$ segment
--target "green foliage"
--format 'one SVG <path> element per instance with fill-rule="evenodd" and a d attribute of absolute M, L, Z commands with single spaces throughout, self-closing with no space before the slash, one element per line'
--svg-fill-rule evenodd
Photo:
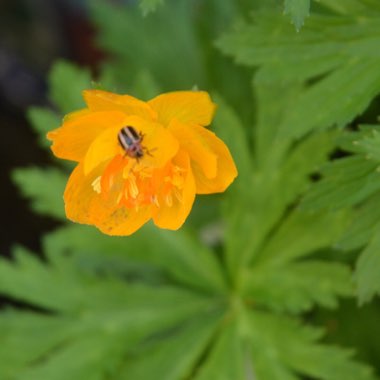
<path fill-rule="evenodd" d="M 31 125 L 34 129 L 39 135 L 39 142 L 42 147 L 46 147 L 51 146 L 49 142 L 46 138 L 46 133 L 53 128 L 58 128 L 60 124 L 60 120 L 57 114 L 51 110 L 40 107 L 32 107 L 28 109 L 27 115 L 28 119 Z"/>
<path fill-rule="evenodd" d="M 90 2 L 90 11 L 99 31 L 98 42 L 115 60 L 108 67 L 115 79 L 116 84 L 113 89 L 138 95 L 131 79 L 144 73 L 149 73 L 160 91 L 172 91 L 176 89 L 190 89 L 195 88 L 213 90 L 225 94 L 226 100 L 235 105 L 246 103 L 251 97 L 249 82 L 251 74 L 245 70 L 237 68 L 218 54 L 213 47 L 213 40 L 225 29 L 225 25 L 233 20 L 235 16 L 239 16 L 241 8 L 245 10 L 250 9 L 239 4 L 247 1 L 222 1 L 217 0 L 199 1 L 168 0 L 155 12 L 144 18 L 139 9 L 132 7 L 120 8 L 101 0 L 95 0 Z M 250 113 L 244 107 L 242 112 Z"/>
<path fill-rule="evenodd" d="M 310 5 L 310 0 L 285 0 L 284 7 L 284 11 L 285 13 L 290 15 L 292 22 L 295 26 L 295 27 L 298 32 L 304 23 L 305 18 L 309 15 Z"/>
<path fill-rule="evenodd" d="M 343 126 L 364 110 L 370 102 L 380 91 L 380 79 L 377 68 L 380 62 L 376 47 L 380 44 L 379 33 L 380 7 L 377 1 L 353 1 L 321 2 L 325 8 L 323 12 L 312 14 L 301 33 L 295 33 L 286 22 L 273 12 L 268 10 L 256 14 L 252 22 L 239 24 L 235 30 L 224 35 L 218 42 L 220 49 L 229 55 L 233 55 L 237 62 L 246 65 L 259 67 L 255 80 L 257 87 L 266 86 L 271 90 L 275 82 L 284 83 L 283 88 L 291 87 L 293 94 L 285 93 L 285 100 L 279 104 L 280 108 L 288 102 L 287 111 L 276 120 L 269 116 L 272 127 L 260 134 L 260 128 L 256 128 L 258 151 L 265 155 L 267 146 L 260 147 L 261 141 L 265 139 L 274 146 L 278 139 L 280 145 L 275 154 L 289 148 L 286 139 L 299 138 L 314 130 L 319 130 L 336 125 Z M 378 173 L 379 142 L 378 131 L 371 135 L 364 133 L 354 136 L 357 140 L 355 149 L 349 146 L 348 150 L 357 154 L 333 162 L 321 170 L 323 180 L 318 183 L 305 198 L 303 206 L 310 209 L 340 209 L 355 206 L 378 193 L 380 184 Z M 369 299 L 379 288 L 380 284 L 378 280 L 364 271 L 365 266 L 358 264 L 358 293 L 362 302 Z M 376 230 L 377 213 L 368 211 L 366 221 L 353 223 L 349 231 L 355 230 L 362 231 L 361 244 L 365 244 L 373 236 L 364 230 L 366 225 L 372 231 Z M 287 9 L 300 9 L 292 2 Z M 344 235 L 351 241 L 356 238 L 349 234 Z M 264 91 L 258 98 L 266 95 Z M 277 124 L 274 131 L 273 124 Z"/>
<path fill-rule="evenodd" d="M 379 59 L 380 6 L 376 0 L 320 0 L 300 32 L 268 1 L 166 1 L 154 11 L 162 1 L 140 1 L 140 7 L 122 7 L 98 0 L 91 2 L 91 14 L 99 28 L 99 44 L 112 56 L 102 67 L 96 86 L 116 92 L 126 92 L 147 100 L 162 91 L 197 87 L 211 91 L 218 108 L 212 128 L 227 143 L 237 164 L 240 176 L 224 195 L 204 197 L 194 206 L 193 215 L 180 231 L 162 231 L 149 223 L 130 237 L 108 237 L 89 226 L 66 224 L 43 237 L 41 256 L 16 246 L 13 260 L 0 260 L 0 294 L 18 302 L 0 312 L 0 373 L 5 380 L 63 379 L 116 380 L 183 380 L 299 380 L 309 378 L 324 380 L 376 380 L 370 366 L 357 361 L 352 351 L 340 346 L 357 346 L 357 340 L 334 334 L 321 316 L 328 310 L 329 320 L 340 320 L 347 331 L 364 331 L 365 324 L 350 316 L 361 314 L 353 302 L 339 310 L 339 299 L 353 297 L 356 290 L 361 303 L 380 293 L 379 270 L 380 183 L 379 178 L 380 139 L 377 125 L 342 129 L 359 115 L 380 91 Z M 62 193 L 68 175 L 63 168 L 29 168 L 16 170 L 13 178 L 35 211 L 64 221 Z M 84 107 L 81 90 L 93 87 L 89 71 L 60 60 L 50 72 L 50 94 L 56 108 L 63 114 Z M 47 131 L 59 125 L 58 116 L 49 109 L 32 108 L 28 115 L 42 142 Z M 285 8 L 298 30 L 308 12 L 309 1 L 285 1 Z M 210 46 L 223 33 L 216 46 L 246 67 L 240 68 Z M 253 21 L 242 21 L 248 9 L 257 7 Z M 350 261 L 362 249 L 353 277 Z M 226 33 L 226 25 L 241 19 L 234 31 Z M 378 363 L 378 356 L 361 355 L 361 359 Z M 341 250 L 351 252 L 342 259 Z M 360 343 L 361 354 L 366 343 Z M 374 326 L 372 313 L 368 318 Z"/>
<path fill-rule="evenodd" d="M 224 52 L 233 56 L 237 62 L 249 66 L 259 66 L 256 81 L 288 83 L 313 81 L 294 100 L 291 108 L 281 121 L 278 133 L 282 136 L 300 137 L 313 130 L 325 128 L 335 125 L 343 126 L 363 111 L 380 91 L 380 75 L 378 69 L 380 58 L 376 52 L 379 45 L 380 7 L 365 8 L 363 3 L 364 10 L 354 18 L 350 15 L 330 13 L 312 14 L 301 33 L 297 33 L 282 16 L 272 11 L 258 12 L 251 23 L 240 23 L 234 31 L 226 34 L 218 40 L 218 46 Z M 326 1 L 326 6 L 335 3 Z"/>
<path fill-rule="evenodd" d="M 360 132 L 351 132 L 342 139 L 342 148 L 355 154 L 354 155 L 335 160 L 325 166 L 321 171 L 322 179 L 311 190 L 303 200 L 303 207 L 310 209 L 340 209 L 346 207 L 357 206 L 354 213 L 352 222 L 339 240 L 338 245 L 341 249 L 350 250 L 364 248 L 363 252 L 358 261 L 356 270 L 355 279 L 357 283 L 357 291 L 360 303 L 367 302 L 376 294 L 380 293 L 379 269 L 380 261 L 378 234 L 380 223 L 380 205 L 379 201 L 380 189 L 380 177 L 379 173 L 380 157 L 380 142 L 377 126 L 363 126 Z"/>
<path fill-rule="evenodd" d="M 93 87 L 90 74 L 88 70 L 81 69 L 65 61 L 58 61 L 53 67 L 50 73 L 49 79 L 51 86 L 50 96 L 51 98 L 64 114 L 80 108 L 84 108 L 85 105 L 82 96 L 82 91 Z"/>
<path fill-rule="evenodd" d="M 341 303 L 339 310 L 320 310 L 314 315 L 313 319 L 326 326 L 329 331 L 327 341 L 331 344 L 342 343 L 348 346 L 355 347 L 359 357 L 363 360 L 372 361 L 378 371 L 380 368 L 380 364 L 377 360 L 380 353 L 380 343 L 377 338 L 380 332 L 380 327 L 378 323 L 378 318 L 380 310 L 380 306 L 379 302 L 372 302 L 358 308 L 353 306 L 355 300 L 348 300 Z M 365 323 L 357 323 L 357 321 L 365 321 Z M 355 330 L 351 327 L 355 325 Z"/>
<path fill-rule="evenodd" d="M 144 16 L 148 15 L 150 12 L 154 12 L 158 7 L 158 6 L 162 5 L 162 4 L 164 0 L 140 0 L 140 7 L 142 11 Z"/>
<path fill-rule="evenodd" d="M 49 215 L 59 219 L 64 219 L 65 217 L 64 209 L 62 200 L 62 196 L 67 180 L 67 176 L 60 170 L 53 168 L 43 169 L 35 167 L 30 168 L 16 169 L 13 173 L 13 180 L 18 186 L 22 194 L 27 198 L 31 198 L 32 200 L 31 207 L 37 212 L 45 215 Z"/>
<path fill-rule="evenodd" d="M 367 302 L 376 294 L 380 295 L 380 283 L 379 279 L 380 263 L 380 240 L 377 231 L 372 236 L 358 261 L 357 265 L 355 278 L 358 285 L 358 295 L 360 303 Z M 375 227 L 379 227 L 378 223 Z"/>

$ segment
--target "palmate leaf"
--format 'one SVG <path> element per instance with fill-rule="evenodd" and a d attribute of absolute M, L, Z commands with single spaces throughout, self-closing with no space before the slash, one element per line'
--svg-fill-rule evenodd
<path fill-rule="evenodd" d="M 251 308 L 248 299 L 243 303 L 237 298 L 230 303 L 228 294 L 204 293 L 193 287 L 180 287 L 162 283 L 158 286 L 147 285 L 140 282 L 135 283 L 85 270 L 70 252 L 50 264 L 43 263 L 23 250 L 16 251 L 17 261 L 13 264 L 3 260 L 0 264 L 0 293 L 53 313 L 7 311 L 0 316 L 0 336 L 3 343 L 0 349 L 0 369 L 5 380 L 41 379 L 62 380 L 68 376 L 72 379 L 124 379 L 134 378 L 150 380 L 156 374 L 166 380 L 178 380 L 186 378 L 225 380 L 232 378 L 244 379 L 254 375 L 259 379 L 299 379 L 297 373 L 311 375 L 319 379 L 337 379 L 373 380 L 368 368 L 351 360 L 345 351 L 314 342 L 320 337 L 321 332 L 310 327 L 302 327 L 297 321 Z"/>
<path fill-rule="evenodd" d="M 380 13 L 369 11 L 363 3 L 363 8 L 367 9 L 356 15 L 360 16 L 360 21 L 350 15 L 323 14 L 312 14 L 301 33 L 297 33 L 282 17 L 274 12 L 258 12 L 250 24 L 242 23 L 233 31 L 224 35 L 216 44 L 225 53 L 233 56 L 237 62 L 246 65 L 259 67 L 255 81 L 291 83 L 312 80 L 312 84 L 301 92 L 279 125 L 279 134 L 284 137 L 290 136 L 301 137 L 312 130 L 325 128 L 335 125 L 341 126 L 350 121 L 367 107 L 370 102 L 380 91 L 380 75 L 378 69 L 380 58 L 378 52 L 380 25 Z"/>
<path fill-rule="evenodd" d="M 282 219 L 289 206 L 297 200 L 310 186 L 310 176 L 326 159 L 329 153 L 333 149 L 335 133 L 330 131 L 312 135 L 296 144 L 290 145 L 291 140 L 274 138 L 272 147 L 267 146 L 267 152 L 271 152 L 265 156 L 264 147 L 269 144 L 268 133 L 264 134 L 257 133 L 256 144 L 262 147 L 262 155 L 256 162 L 258 166 L 248 178 L 239 176 L 230 192 L 231 209 L 226 210 L 228 227 L 225 253 L 229 269 L 232 273 L 238 271 L 240 267 L 244 267 L 253 257 L 257 256 L 270 232 Z M 263 122 L 258 125 L 259 129 L 263 128 L 274 129 L 273 135 L 276 127 L 275 116 L 268 118 L 264 117 L 263 113 L 271 111 L 270 103 L 267 103 L 266 108 L 262 108 L 262 112 L 257 118 Z M 239 186 L 239 181 L 244 181 L 244 186 Z M 305 224 L 305 231 L 310 226 Z M 276 113 L 276 107 L 271 112 Z M 309 220 L 315 220 L 313 215 Z M 250 179 L 250 183 L 245 183 Z"/>
<path fill-rule="evenodd" d="M 115 270 L 124 268 L 127 272 L 137 268 L 151 270 L 157 268 L 168 277 L 184 286 L 190 286 L 207 291 L 222 292 L 226 287 L 225 280 L 218 262 L 210 250 L 203 246 L 190 234 L 185 231 L 172 232 L 159 230 L 154 225 L 147 225 L 140 231 L 129 237 L 116 237 L 111 239 L 92 227 L 82 226 L 75 226 L 64 228 L 46 237 L 44 241 L 45 250 L 51 261 L 56 262 L 60 265 L 61 257 L 68 253 L 74 254 L 79 265 L 86 265 L 86 259 L 91 270 L 104 269 L 107 262 L 112 265 L 111 269 Z M 103 256 L 108 251 L 106 258 Z M 100 267 L 95 267 L 97 262 Z"/>
<path fill-rule="evenodd" d="M 198 348 L 187 361 L 187 366 L 191 367 L 203 350 L 222 315 L 223 305 L 217 295 L 209 296 L 177 287 L 161 285 L 159 288 L 141 284 L 128 284 L 123 280 L 84 272 L 67 256 L 61 260 L 59 267 L 44 264 L 24 251 L 18 249 L 16 265 L 3 260 L 0 264 L 0 293 L 54 313 L 54 315 L 32 314 L 24 314 L 15 311 L 1 315 L 0 334 L 1 340 L 4 344 L 0 350 L 0 370 L 5 379 L 35 379 L 39 378 L 62 379 L 68 376 L 72 379 L 104 379 L 106 375 L 118 380 L 118 368 L 125 363 L 124 357 L 130 357 L 133 364 L 136 351 L 142 349 L 147 345 L 157 344 L 168 336 L 174 337 L 187 331 L 180 328 L 186 319 L 198 326 L 191 329 L 189 336 Z M 46 334 L 46 328 L 58 328 L 51 334 Z M 33 340 L 39 341 L 34 349 L 30 349 Z M 59 368 L 65 368 L 64 375 Z M 176 363 L 168 362 L 169 367 Z"/>
<path fill-rule="evenodd" d="M 332 212 L 324 210 L 320 212 L 310 212 L 295 207 L 299 199 L 311 186 L 310 175 L 326 162 L 329 154 L 337 143 L 335 131 L 315 133 L 295 143 L 291 136 L 286 139 L 278 137 L 277 131 L 278 123 L 299 90 L 259 83 L 255 87 L 261 103 L 254 143 L 263 151 L 258 160 L 250 162 L 252 174 L 238 179 L 229 194 L 229 205 L 226 209 L 227 220 L 226 243 L 224 247 L 225 260 L 232 288 L 243 297 L 231 300 L 230 324 L 217 338 L 208 358 L 199 369 L 198 375 L 202 380 L 208 378 L 222 379 L 235 378 L 282 379 L 297 380 L 302 374 L 320 379 L 363 378 L 372 379 L 369 369 L 352 361 L 348 352 L 315 342 L 321 334 L 312 328 L 304 328 L 304 335 L 299 332 L 299 322 L 279 316 L 275 313 L 290 313 L 294 315 L 310 310 L 316 305 L 335 309 L 339 297 L 352 295 L 351 273 L 346 265 L 308 257 L 321 250 L 331 249 L 350 221 L 352 215 L 346 211 Z M 291 96 L 281 106 L 273 105 L 275 100 L 267 95 L 271 92 L 276 94 L 281 93 Z M 247 143 L 237 154 L 238 159 L 243 159 Z M 285 344 L 292 344 L 293 353 L 286 354 Z M 223 124 L 223 118 L 228 119 L 228 114 L 222 114 L 218 124 Z M 265 309 L 275 312 L 262 314 L 257 311 Z M 231 353 L 231 346 L 235 352 L 230 360 L 226 359 Z M 245 307 L 250 318 L 245 320 Z M 240 124 L 235 114 L 235 126 Z M 240 139 L 239 127 L 237 133 L 236 140 Z M 274 322 L 267 324 L 266 318 Z"/>

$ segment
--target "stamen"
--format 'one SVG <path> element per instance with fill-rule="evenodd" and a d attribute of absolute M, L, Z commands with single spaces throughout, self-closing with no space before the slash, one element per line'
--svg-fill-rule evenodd
<path fill-rule="evenodd" d="M 157 207 L 161 207 L 160 206 L 158 199 L 156 195 L 152 195 L 154 196 L 151 196 L 151 203 L 155 204 Z"/>
<path fill-rule="evenodd" d="M 177 174 L 173 176 L 172 181 L 173 186 L 175 186 L 177 188 L 183 188 L 184 183 L 184 179 L 182 175 L 179 175 Z"/>
<path fill-rule="evenodd" d="M 176 188 L 173 190 L 174 194 L 174 195 L 180 203 L 183 203 L 183 200 L 181 192 Z"/>
<path fill-rule="evenodd" d="M 132 160 L 128 160 L 128 161 L 123 170 L 123 178 L 126 179 L 128 178 L 131 173 L 131 172 L 134 168 L 136 164 L 137 163 L 130 161 Z"/>
<path fill-rule="evenodd" d="M 168 193 L 165 198 L 165 202 L 170 208 L 173 204 L 173 199 L 171 193 Z"/>
<path fill-rule="evenodd" d="M 128 187 L 129 193 L 132 198 L 136 199 L 139 193 L 139 190 L 136 183 L 135 177 L 134 175 L 130 175 L 129 181 L 128 183 Z"/>
<path fill-rule="evenodd" d="M 97 176 L 99 177 L 96 177 L 94 181 L 93 181 L 91 185 L 92 185 L 94 191 L 99 194 L 101 193 L 101 176 Z"/>

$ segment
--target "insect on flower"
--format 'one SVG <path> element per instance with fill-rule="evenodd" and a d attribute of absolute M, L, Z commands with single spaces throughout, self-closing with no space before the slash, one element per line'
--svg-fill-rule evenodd
<path fill-rule="evenodd" d="M 118 134 L 118 141 L 129 157 L 134 158 L 138 161 L 139 159 L 143 157 L 145 149 L 141 144 L 144 136 L 140 131 L 139 133 L 131 126 L 126 126 L 121 129 Z"/>
<path fill-rule="evenodd" d="M 191 211 L 196 195 L 224 192 L 237 176 L 237 170 L 228 148 L 207 126 L 211 123 L 216 106 L 205 91 L 180 91 L 162 94 L 146 102 L 127 95 L 121 95 L 99 90 L 85 90 L 84 97 L 87 107 L 65 117 L 61 126 L 57 129 L 49 132 L 47 137 L 53 141 L 52 150 L 57 157 L 78 162 L 70 177 L 64 193 L 66 217 L 76 222 L 93 225 L 108 235 L 130 235 L 151 219 L 157 227 L 175 230 L 180 228 Z"/>

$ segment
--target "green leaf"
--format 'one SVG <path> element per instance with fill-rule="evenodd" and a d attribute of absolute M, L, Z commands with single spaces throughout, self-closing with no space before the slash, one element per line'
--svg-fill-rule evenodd
<path fill-rule="evenodd" d="M 338 212 L 305 212 L 296 208 L 283 222 L 273 234 L 266 244 L 262 249 L 254 262 L 261 263 L 285 263 L 311 254 L 318 250 L 331 247 L 341 234 L 348 223 L 350 214 L 346 211 Z M 314 238 L 318 235 L 318 239 Z"/>
<path fill-rule="evenodd" d="M 378 163 L 371 160 L 362 155 L 356 155 L 332 161 L 322 169 L 322 179 L 316 183 L 306 195 L 302 203 L 302 208 L 310 210 L 316 210 L 324 208 L 333 209 L 338 209 L 357 204 L 380 190 L 380 176 L 377 170 Z"/>
<path fill-rule="evenodd" d="M 217 380 L 244 379 L 245 355 L 243 346 L 243 342 L 239 334 L 239 329 L 235 320 L 226 324 L 221 332 L 213 346 L 209 356 L 197 372 L 194 380 L 208 380 L 210 379 Z"/>
<path fill-rule="evenodd" d="M 372 15 L 375 13 L 380 13 L 380 6 L 378 0 L 338 0 L 334 1 L 326 0 L 319 0 L 320 3 L 340 14 L 347 14 L 351 15 L 359 13 L 363 13 L 367 15 Z"/>
<path fill-rule="evenodd" d="M 5 379 L 15 379 L 14 375 L 22 369 L 42 357 L 70 337 L 74 337 L 77 330 L 73 325 L 70 317 L 56 317 L 29 312 L 19 312 L 9 310 L 0 314 L 0 336 L 3 343 L 0 347 L 0 372 Z"/>
<path fill-rule="evenodd" d="M 343 140 L 343 147 L 356 154 L 351 156 L 335 160 L 325 166 L 322 172 L 323 178 L 312 187 L 303 200 L 302 208 L 318 210 L 325 208 L 339 209 L 356 205 L 351 223 L 335 245 L 341 249 L 350 250 L 365 247 L 358 260 L 355 278 L 358 284 L 358 295 L 360 303 L 368 302 L 379 290 L 380 283 L 378 279 L 377 271 L 379 264 L 378 244 L 376 238 L 377 232 L 380 224 L 380 204 L 379 200 L 380 176 L 378 172 L 380 141 L 376 126 L 361 127 L 361 132 L 349 133 Z"/>
<path fill-rule="evenodd" d="M 359 306 L 356 300 L 346 300 L 340 304 L 339 309 L 333 311 L 329 310 L 318 310 L 313 318 L 319 324 L 326 326 L 326 333 L 325 342 L 329 344 L 337 344 L 354 347 L 360 360 L 375 363 L 375 367 L 378 371 L 377 359 L 380 355 L 380 343 L 377 338 L 380 333 L 380 326 L 378 322 L 378 318 L 380 310 L 380 303 L 374 302 Z M 356 323 L 359 321 L 365 321 L 365 323 Z"/>
<path fill-rule="evenodd" d="M 284 6 L 284 10 L 285 14 L 289 14 L 291 18 L 292 22 L 295 26 L 295 27 L 298 32 L 304 23 L 304 19 L 309 15 L 310 5 L 310 0 L 285 0 Z"/>
<path fill-rule="evenodd" d="M 254 130 L 253 129 L 255 146 L 254 152 L 255 160 L 262 170 L 273 170 L 276 166 L 280 165 L 284 157 L 284 153 L 289 147 L 291 139 L 279 138 L 278 134 L 280 126 L 289 109 L 292 109 L 295 101 L 301 93 L 303 86 L 295 84 L 293 85 L 277 83 L 263 83 L 256 80 L 253 81 L 253 89 L 256 99 L 258 111 L 257 112 L 257 118 Z M 283 100 L 278 102 L 277 97 Z M 272 94 L 277 94 L 276 98 Z"/>
<path fill-rule="evenodd" d="M 29 168 L 23 168 L 15 169 L 12 174 L 12 178 L 19 188 L 22 194 L 27 198 L 31 199 L 31 207 L 37 212 L 41 214 L 51 216 L 55 218 L 65 220 L 64 203 L 62 197 L 67 180 L 67 176 L 60 170 L 52 168 L 45 169 L 34 167 Z"/>
<path fill-rule="evenodd" d="M 0 368 L 13 379 L 32 379 L 45 378 L 61 380 L 70 373 L 70 378 L 80 380 L 86 375 L 100 380 L 106 373 L 115 377 L 125 356 L 134 352 L 139 345 L 144 348 L 148 338 L 158 340 L 162 339 L 166 335 L 166 331 L 179 328 L 184 321 L 200 321 L 198 336 L 188 333 L 188 338 L 193 339 L 195 356 L 197 347 L 201 348 L 201 335 L 207 340 L 224 310 L 224 306 L 217 297 L 201 295 L 193 291 L 171 286 L 153 286 L 130 284 L 123 280 L 100 275 L 83 272 L 69 256 L 62 257 L 59 266 L 46 265 L 22 249 L 16 251 L 17 262 L 12 264 L 4 259 L 0 263 L 0 293 L 55 314 L 48 317 L 16 313 L 10 320 L 5 313 L 0 318 L 5 323 L 0 328 L 1 341 L 8 343 L 6 351 L 0 349 Z M 48 334 L 46 328 L 56 328 L 56 331 Z M 31 349 L 34 340 L 38 340 L 35 349 Z M 59 368 L 66 368 L 63 375 Z M 10 359 L 4 364 L 3 357 Z"/>
<path fill-rule="evenodd" d="M 355 279 L 357 283 L 357 290 L 359 301 L 362 304 L 369 301 L 375 294 L 380 295 L 380 281 L 379 277 L 380 269 L 380 236 L 378 232 L 380 225 L 378 222 L 376 230 L 372 238 L 367 246 L 362 253 L 358 260 L 355 275 Z"/>
<path fill-rule="evenodd" d="M 148 15 L 150 12 L 154 12 L 159 6 L 163 4 L 164 0 L 140 0 L 140 7 L 142 11 L 144 16 Z"/>
<path fill-rule="evenodd" d="M 173 380 L 187 378 L 191 373 L 196 365 L 196 362 L 205 351 L 212 336 L 214 334 L 220 318 L 220 312 L 215 314 L 205 315 L 195 318 L 189 323 L 181 328 L 165 337 L 165 339 L 157 342 L 139 355 L 131 355 L 120 374 L 120 379 L 123 380 L 133 379 L 150 380 L 159 374 L 164 374 L 166 380 Z"/>
<path fill-rule="evenodd" d="M 322 129 L 336 125 L 343 126 L 365 110 L 371 101 L 380 91 L 380 75 L 377 69 L 380 63 L 380 59 L 377 54 L 373 54 L 380 42 L 379 35 L 380 16 L 362 17 L 360 23 L 357 18 L 313 13 L 301 33 L 296 33 L 280 16 L 273 12 L 257 12 L 252 24 L 241 23 L 234 31 L 227 34 L 218 40 L 218 46 L 224 53 L 234 56 L 237 62 L 250 66 L 258 66 L 257 80 L 265 82 L 276 83 L 311 82 L 298 97 L 281 122 L 279 132 L 282 137 L 300 137 L 315 129 Z M 336 103 L 336 99 L 342 100 Z"/>
<path fill-rule="evenodd" d="M 380 162 L 380 135 L 379 128 L 374 128 L 371 132 L 371 135 L 367 134 L 362 138 L 354 142 L 357 146 L 359 153 L 360 151 L 366 154 L 366 158 L 377 162 Z"/>
<path fill-rule="evenodd" d="M 339 240 L 336 245 L 338 249 L 348 250 L 352 250 L 364 247 L 378 231 L 380 220 L 380 193 L 377 192 L 367 199 L 359 206 L 355 209 L 352 217 L 352 221 Z"/>
<path fill-rule="evenodd" d="M 217 136 L 223 140 L 230 150 L 238 170 L 238 177 L 233 186 L 238 186 L 241 193 L 242 193 L 248 189 L 252 179 L 253 164 L 250 149 L 250 141 L 239 117 L 233 108 L 226 104 L 225 100 L 216 94 L 213 98 L 218 107 L 213 124 Z"/>
<path fill-rule="evenodd" d="M 310 176 L 326 159 L 334 144 L 334 133 L 324 132 L 306 138 L 287 152 L 282 150 L 282 156 L 286 152 L 287 156 L 281 161 L 278 156 L 274 161 L 272 155 L 268 155 L 268 162 L 264 161 L 262 170 L 255 173 L 252 183 L 248 188 L 251 197 L 245 199 L 241 194 L 237 195 L 228 212 L 226 252 L 229 267 L 236 271 L 239 266 L 244 267 L 256 256 L 261 255 L 261 250 L 270 231 L 281 222 L 284 214 L 290 205 L 294 203 L 310 186 Z M 310 215 L 308 219 L 318 224 L 318 215 Z M 297 231 L 291 244 L 300 240 Z M 283 251 L 282 241 L 277 250 Z M 305 241 L 314 241 L 305 235 Z M 305 230 L 312 226 L 305 224 Z M 283 146 L 283 141 L 278 143 Z M 326 235 L 331 235 L 331 230 Z"/>
<path fill-rule="evenodd" d="M 246 271 L 245 276 L 244 284 L 246 296 L 253 300 L 256 305 L 263 305 L 277 312 L 285 312 L 297 313 L 309 310 L 316 304 L 327 308 L 336 308 L 338 304 L 338 297 L 346 296 L 350 296 L 354 293 L 351 284 L 351 273 L 347 266 L 338 263 L 309 260 L 311 261 L 298 262 L 282 265 L 261 265 Z"/>
<path fill-rule="evenodd" d="M 127 84 L 141 70 L 149 71 L 164 91 L 171 91 L 175 88 L 190 89 L 195 85 L 200 85 L 204 80 L 204 69 L 202 64 L 201 51 L 193 28 L 192 19 L 191 2 L 181 1 L 171 2 L 170 6 L 160 8 L 148 17 L 144 17 L 138 7 L 127 7 L 121 8 L 103 1 L 94 1 L 89 4 L 93 19 L 100 31 L 98 37 L 101 47 L 118 58 L 119 63 L 118 72 L 118 77 Z"/>
<path fill-rule="evenodd" d="M 39 142 L 41 146 L 46 148 L 50 146 L 50 142 L 47 140 L 46 136 L 47 132 L 51 130 L 59 127 L 60 123 L 60 119 L 58 115 L 50 109 L 39 107 L 32 107 L 28 109 L 27 114 L 28 119 L 32 126 L 39 136 Z"/>
<path fill-rule="evenodd" d="M 101 258 L 112 256 L 153 266 L 157 266 L 175 280 L 182 284 L 188 285 L 207 291 L 221 291 L 226 288 L 225 280 L 218 261 L 210 250 L 200 244 L 193 235 L 183 230 L 174 232 L 160 230 L 151 225 L 147 225 L 142 230 L 127 238 L 117 237 L 111 238 L 90 227 L 75 227 L 64 229 L 50 235 L 45 241 L 45 248 L 53 260 L 66 252 L 75 252 L 90 253 Z"/>
<path fill-rule="evenodd" d="M 256 311 L 250 313 L 247 317 L 247 323 L 250 329 L 248 333 L 251 338 L 250 344 L 252 358 L 256 364 L 254 368 L 258 379 L 291 379 L 295 380 L 299 378 L 296 374 L 303 375 L 324 380 L 364 380 L 375 379 L 369 368 L 352 360 L 352 354 L 348 351 L 315 342 L 321 335 L 321 330 L 302 326 L 295 320 L 284 317 L 263 312 Z"/>
<path fill-rule="evenodd" d="M 82 96 L 82 91 L 86 89 L 90 89 L 93 87 L 89 70 L 82 69 L 75 65 L 66 61 L 61 60 L 55 63 L 49 75 L 50 91 L 50 97 L 64 114 L 86 107 Z"/>

